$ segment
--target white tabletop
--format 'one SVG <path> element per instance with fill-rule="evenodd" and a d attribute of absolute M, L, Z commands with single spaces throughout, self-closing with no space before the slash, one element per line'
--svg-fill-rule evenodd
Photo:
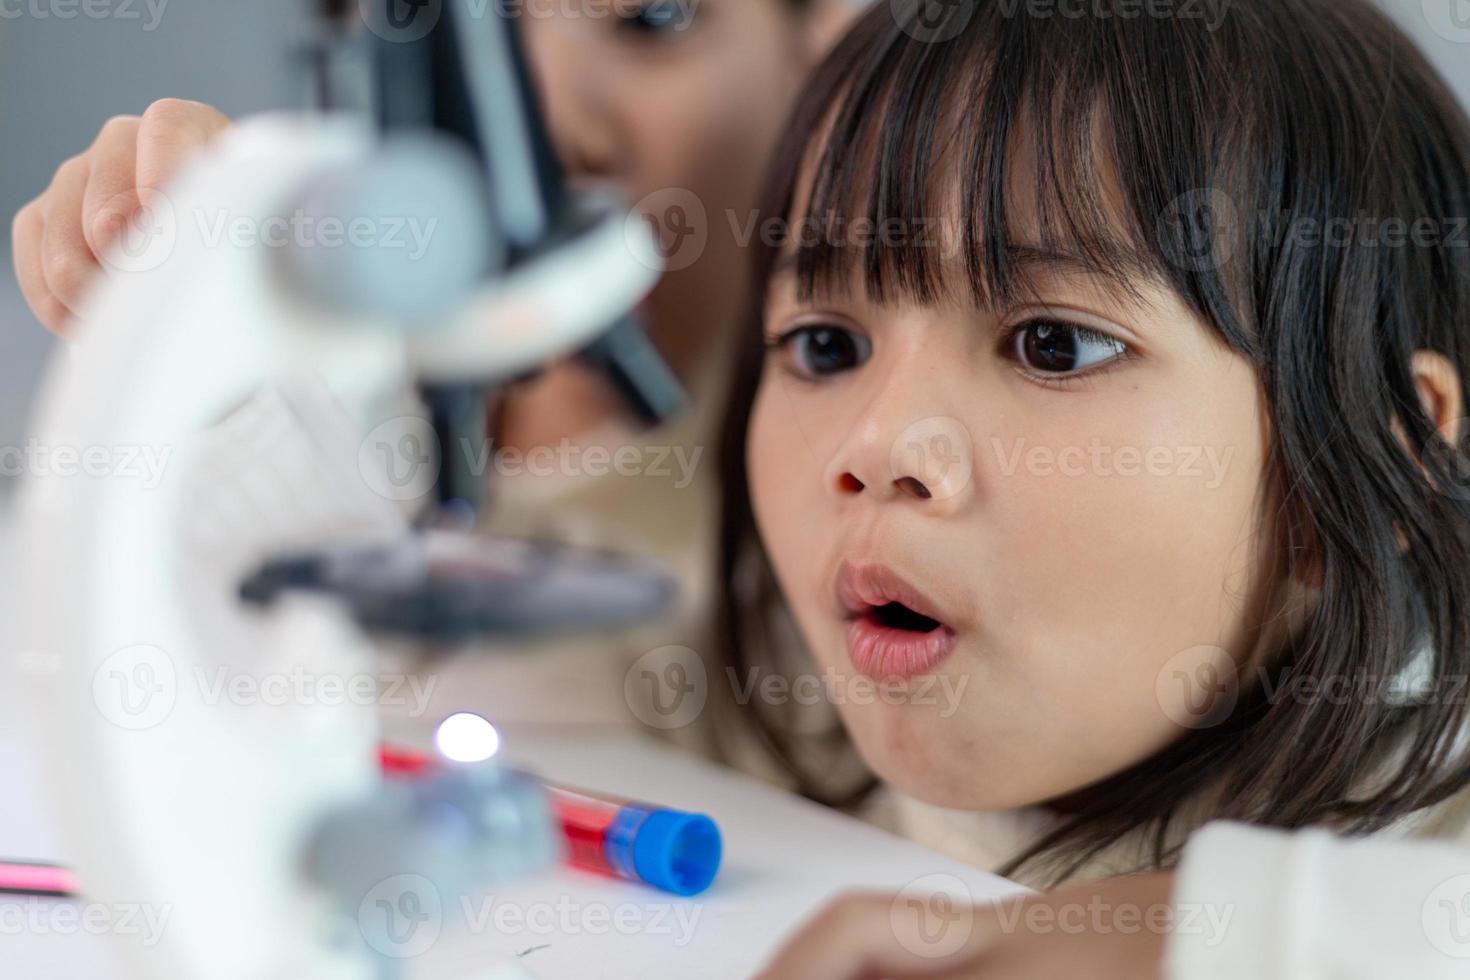
<path fill-rule="evenodd" d="M 826 899 L 849 889 L 945 893 L 980 901 L 1020 891 L 1017 885 L 958 863 L 868 825 L 686 755 L 635 737 L 579 738 L 566 736 L 509 739 L 505 753 L 512 762 L 560 782 L 711 814 L 722 829 L 727 853 L 719 878 L 707 894 L 682 900 L 639 886 L 565 868 L 498 888 L 464 908 L 477 922 L 446 926 L 429 948 L 404 965 L 411 980 L 454 980 L 485 975 L 486 966 L 513 957 L 538 980 L 739 978 L 751 975 L 791 929 Z M 18 980 L 123 980 L 101 939 L 80 932 L 19 933 L 0 916 L 8 977 Z M 29 787 L 33 777 L 22 737 L 0 720 L 0 775 L 8 789 L 6 805 L 0 808 L 0 857 L 61 859 Z M 0 905 L 37 900 L 0 895 Z"/>

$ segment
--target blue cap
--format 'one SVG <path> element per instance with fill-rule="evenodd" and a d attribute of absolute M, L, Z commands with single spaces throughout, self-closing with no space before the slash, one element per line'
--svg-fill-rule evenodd
<path fill-rule="evenodd" d="M 672 810 L 625 807 L 609 829 L 606 846 L 610 862 L 625 873 L 661 890 L 685 897 L 702 893 L 716 878 L 722 855 L 722 840 L 717 825 L 708 816 Z"/>

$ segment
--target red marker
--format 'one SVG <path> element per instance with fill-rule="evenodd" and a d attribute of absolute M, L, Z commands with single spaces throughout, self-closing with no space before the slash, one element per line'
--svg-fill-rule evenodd
<path fill-rule="evenodd" d="M 581 869 L 641 882 L 677 895 L 690 896 L 704 891 L 713 882 L 721 862 L 722 842 L 717 825 L 707 816 L 547 785 L 551 803 L 566 842 L 568 863 Z M 431 756 L 386 745 L 380 747 L 380 762 L 385 775 L 411 779 L 434 769 L 437 763 Z"/>

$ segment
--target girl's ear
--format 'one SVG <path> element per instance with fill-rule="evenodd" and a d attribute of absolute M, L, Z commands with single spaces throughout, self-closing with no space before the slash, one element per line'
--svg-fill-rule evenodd
<path fill-rule="evenodd" d="M 1411 357 L 1410 366 L 1421 408 L 1440 436 L 1450 446 L 1458 449 L 1460 437 L 1464 434 L 1464 395 L 1457 371 L 1452 361 L 1440 353 L 1428 350 L 1419 350 Z M 1391 425 L 1405 452 L 1410 452 L 1402 423 L 1395 417 Z M 1408 541 L 1396 524 L 1395 531 L 1400 551 L 1408 551 Z"/>
<path fill-rule="evenodd" d="M 1464 417 L 1464 393 L 1454 363 L 1442 354 L 1429 350 L 1418 350 L 1411 356 L 1410 367 L 1417 395 L 1422 409 L 1442 438 L 1451 446 L 1457 446 L 1467 421 Z M 1309 542 L 1304 549 L 1307 556 L 1296 564 L 1293 586 L 1314 589 L 1321 585 L 1321 564 L 1314 546 Z M 1393 418 L 1391 426 L 1404 451 L 1412 455 L 1403 426 L 1398 418 Z M 1395 534 L 1401 551 L 1407 551 L 1408 541 L 1396 525 Z"/>
<path fill-rule="evenodd" d="M 1463 428 L 1464 394 L 1454 364 L 1442 354 L 1427 350 L 1420 350 L 1413 355 L 1410 365 L 1421 407 L 1441 436 L 1451 446 L 1457 446 Z"/>

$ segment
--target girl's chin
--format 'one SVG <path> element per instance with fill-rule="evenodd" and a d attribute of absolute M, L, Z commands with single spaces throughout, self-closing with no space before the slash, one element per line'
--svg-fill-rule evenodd
<path fill-rule="evenodd" d="M 1082 784 L 1049 771 L 1045 759 L 1032 759 L 988 745 L 985 740 L 955 727 L 948 731 L 917 731 L 907 718 L 893 716 L 891 707 L 880 712 L 887 717 L 875 717 L 872 707 L 843 713 L 857 749 L 869 768 L 885 785 L 907 797 L 943 809 L 979 812 L 1005 811 L 1037 805 L 1079 789 Z"/>
<path fill-rule="evenodd" d="M 991 781 L 982 786 L 968 780 L 975 780 L 975 774 L 915 779 L 910 771 L 900 768 L 885 771 L 885 767 L 873 766 L 876 775 L 887 785 L 904 796 L 941 809 L 969 812 L 995 812 L 1015 810 L 1042 804 L 1056 795 L 1043 790 L 1023 785 L 1008 785 L 1002 782 Z"/>

